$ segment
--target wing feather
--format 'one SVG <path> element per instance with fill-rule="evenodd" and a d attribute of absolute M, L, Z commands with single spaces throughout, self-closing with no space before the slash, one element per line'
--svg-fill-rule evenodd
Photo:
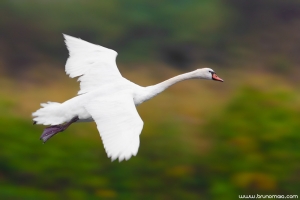
<path fill-rule="evenodd" d="M 66 63 L 65 69 L 67 74 L 72 78 L 77 77 L 80 82 L 80 89 L 78 93 L 79 94 L 87 93 L 96 89 L 100 86 L 109 83 L 118 79 L 122 78 L 122 77 L 117 67 L 116 62 L 117 53 L 113 50 L 97 45 L 87 42 L 83 40 L 66 35 L 64 35 L 66 45 L 69 51 L 69 57 Z"/>
<path fill-rule="evenodd" d="M 101 137 L 107 154 L 112 160 L 119 159 L 119 161 L 128 160 L 131 156 L 135 156 L 137 154 L 140 142 L 139 137 L 143 127 L 143 122 L 138 113 L 135 106 L 132 98 L 128 95 L 116 95 L 114 96 L 110 96 L 106 98 L 97 98 L 91 102 L 86 106 L 87 111 L 91 114 L 97 125 L 97 127 Z"/>

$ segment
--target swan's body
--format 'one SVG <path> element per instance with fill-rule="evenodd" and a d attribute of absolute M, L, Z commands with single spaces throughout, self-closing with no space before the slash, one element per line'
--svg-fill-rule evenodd
<path fill-rule="evenodd" d="M 66 44 L 69 50 L 70 56 L 66 64 L 66 73 L 72 78 L 79 76 L 80 88 L 79 95 L 62 103 L 49 102 L 42 104 L 42 108 L 33 113 L 35 124 L 53 125 L 45 129 L 41 139 L 45 141 L 55 134 L 66 129 L 73 122 L 81 122 L 95 121 L 104 144 L 105 149 L 109 157 L 113 160 L 119 158 L 119 162 L 124 159 L 128 160 L 132 155 L 136 155 L 139 147 L 139 136 L 143 127 L 143 122 L 137 112 L 136 106 L 152 98 L 170 86 L 180 81 L 195 78 L 208 79 L 222 81 L 214 72 L 212 69 L 206 68 L 200 69 L 174 77 L 156 85 L 145 87 L 137 85 L 122 77 L 116 65 L 115 61 L 117 54 L 115 51 L 96 45 L 87 42 L 70 36 L 64 35 Z M 65 123 L 67 125 L 59 125 Z"/>

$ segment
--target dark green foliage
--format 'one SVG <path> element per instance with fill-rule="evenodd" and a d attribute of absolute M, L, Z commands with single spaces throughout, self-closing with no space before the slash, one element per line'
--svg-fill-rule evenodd
<path fill-rule="evenodd" d="M 296 101 L 296 97 L 291 93 L 286 91 L 264 91 L 256 88 L 246 87 L 241 92 L 230 104 L 217 119 L 211 121 L 207 127 L 207 132 L 214 142 L 213 149 L 207 161 L 213 174 L 211 178 L 214 181 L 212 187 L 217 189 L 213 193 L 225 195 L 237 194 L 297 194 L 299 191 L 299 173 L 300 167 L 299 163 L 300 155 L 300 136 L 299 132 L 300 128 L 300 104 Z"/>
<path fill-rule="evenodd" d="M 282 91 L 268 92 L 246 86 L 229 104 L 226 109 L 222 111 L 218 117 L 210 120 L 201 132 L 206 133 L 195 136 L 183 132 L 183 123 L 172 117 L 165 119 L 158 123 L 147 121 L 141 138 L 141 145 L 138 155 L 125 162 L 110 162 L 105 153 L 95 125 L 81 124 L 76 124 L 64 132 L 59 134 L 43 145 L 38 139 L 43 127 L 31 125 L 31 121 L 20 118 L 9 112 L 1 115 L 0 120 L 1 133 L 0 148 L 0 185 L 0 197 L 6 199 L 55 199 L 59 198 L 80 199 L 96 199 L 100 198 L 125 199 L 236 199 L 238 194 L 297 194 L 299 186 L 299 160 L 300 156 L 299 143 L 299 106 L 293 93 Z M 182 138 L 209 140 L 211 145 L 208 151 L 200 156 Z M 1 108 L 16 105 L 2 101 Z"/>
<path fill-rule="evenodd" d="M 174 123 L 168 120 L 150 128 L 163 137 L 157 138 L 158 134 L 149 135 L 142 138 L 142 145 L 138 157 L 134 157 L 129 161 L 120 163 L 116 161 L 112 163 L 106 156 L 95 126 L 89 127 L 83 124 L 76 124 L 65 132 L 59 134 L 43 145 L 38 139 L 43 127 L 31 125 L 31 121 L 17 118 L 10 114 L 0 116 L 1 137 L 0 144 L 0 173 L 1 177 L 0 182 L 2 186 L 0 190 L 0 197 L 6 199 L 53 199 L 62 198 L 73 199 L 124 198 L 133 199 L 174 198 L 178 196 L 185 197 L 195 197 L 200 195 L 197 191 L 198 181 L 194 179 L 194 167 L 188 166 L 191 162 L 177 138 L 180 133 Z M 86 135 L 81 137 L 79 133 Z M 190 190 L 190 194 L 185 192 Z"/>
<path fill-rule="evenodd" d="M 153 60 L 153 58 L 160 58 L 162 53 L 167 53 L 165 49 L 176 48 L 190 48 L 195 47 L 207 51 L 210 49 L 219 49 L 222 44 L 226 43 L 227 37 L 234 25 L 235 21 L 233 17 L 235 15 L 231 8 L 227 4 L 220 0 L 204 0 L 172 1 L 168 0 L 156 1 L 140 1 L 134 0 L 122 1 L 118 0 L 102 1 L 93 0 L 85 1 L 81 0 L 67 1 L 47 1 L 39 2 L 32 0 L 25 1 L 4 1 L 0 3 L 0 25 L 7 28 L 3 29 L 1 34 L 4 37 L 9 48 L 15 43 L 24 43 L 26 48 L 33 48 L 26 45 L 32 46 L 35 50 L 40 52 L 42 50 L 47 53 L 62 59 L 64 54 L 61 33 L 68 34 L 121 51 L 120 58 L 121 61 Z M 20 49 L 16 46 L 16 50 Z M 24 59 L 28 59 L 27 55 Z"/>
<path fill-rule="evenodd" d="M 131 0 L 123 1 L 119 0 L 101 1 L 96 0 L 50 1 L 38 1 L 34 0 L 18 1 L 2 0 L 0 4 L 0 25 L 2 29 L 0 35 L 1 48 L 5 49 L 3 57 L 7 60 L 9 68 L 32 64 L 36 59 L 36 54 L 45 54 L 64 62 L 67 52 L 62 42 L 62 33 L 68 34 L 117 50 L 120 54 L 117 61 L 123 62 L 163 60 L 174 66 L 187 67 L 196 62 L 203 61 L 224 66 L 229 63 L 230 65 L 241 57 L 252 59 L 251 55 L 255 54 L 255 58 L 268 63 L 276 71 L 283 72 L 298 59 L 298 48 L 296 44 L 298 40 L 298 21 L 300 10 L 300 3 L 294 0 L 268 0 L 264 1 L 256 0 L 176 0 L 146 1 Z M 275 54 L 283 59 L 278 60 L 267 54 Z M 179 58 L 184 58 L 181 64 Z"/>

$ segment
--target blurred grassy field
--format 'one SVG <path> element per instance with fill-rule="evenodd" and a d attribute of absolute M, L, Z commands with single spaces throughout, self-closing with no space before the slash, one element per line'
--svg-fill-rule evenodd
<path fill-rule="evenodd" d="M 82 123 L 73 125 L 65 132 L 59 134 L 43 145 L 38 139 L 44 127 L 32 125 L 30 113 L 39 107 L 39 103 L 50 100 L 61 102 L 75 95 L 78 88 L 77 81 L 67 78 L 61 65 L 57 70 L 46 71 L 42 68 L 28 73 L 26 82 L 18 81 L 13 82 L 5 77 L 1 77 L 1 85 L 5 85 L 1 91 L 0 105 L 1 109 L 0 120 L 1 134 L 0 147 L 1 169 L 0 180 L 1 184 L 0 195 L 2 199 L 146 199 L 236 199 L 238 194 L 297 194 L 299 190 L 299 132 L 300 101 L 299 88 L 295 87 L 288 79 L 259 71 L 244 71 L 227 72 L 221 69 L 215 69 L 225 81 L 224 83 L 200 80 L 192 80 L 177 84 L 152 100 L 141 105 L 138 110 L 145 123 L 141 138 L 141 146 L 137 156 L 123 163 L 111 162 L 107 157 L 97 130 L 94 123 Z M 153 84 L 166 79 L 181 72 L 159 64 L 154 64 L 157 68 L 146 66 L 133 66 L 130 70 L 124 71 L 123 76 L 141 85 Z M 127 67 L 120 66 L 121 72 Z"/>

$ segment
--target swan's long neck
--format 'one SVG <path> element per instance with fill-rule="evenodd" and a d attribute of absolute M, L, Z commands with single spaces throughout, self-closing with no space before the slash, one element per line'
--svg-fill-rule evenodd
<path fill-rule="evenodd" d="M 176 83 L 189 79 L 192 79 L 197 78 L 195 71 L 194 71 L 192 72 L 191 72 L 179 75 L 162 82 L 155 85 L 149 86 L 144 88 L 144 94 L 142 98 L 139 100 L 141 100 L 140 104 L 141 103 L 150 99 L 167 89 L 169 87 Z"/>

